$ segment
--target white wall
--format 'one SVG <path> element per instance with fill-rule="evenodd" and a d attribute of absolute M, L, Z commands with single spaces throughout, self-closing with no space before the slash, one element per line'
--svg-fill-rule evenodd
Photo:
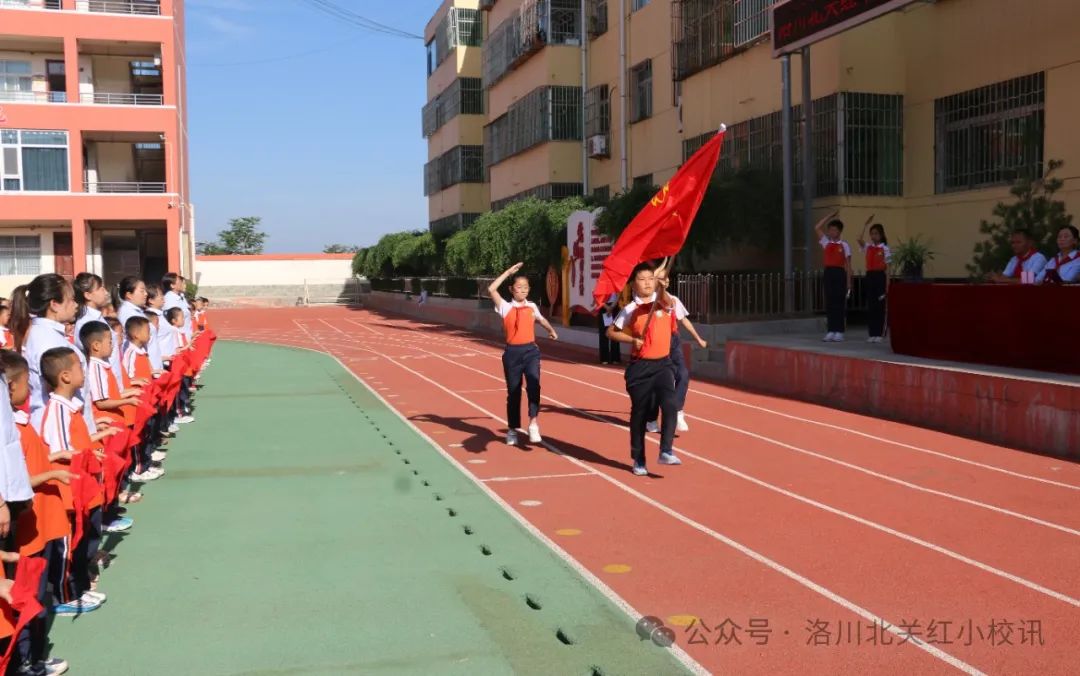
<path fill-rule="evenodd" d="M 40 228 L 34 231 L 27 228 L 4 228 L 0 230 L 0 235 L 15 235 L 19 236 L 36 235 L 41 238 L 41 255 L 40 274 L 51 273 L 55 271 L 55 261 L 53 247 L 53 234 L 57 229 Z M 26 284 L 33 280 L 36 275 L 8 275 L 0 274 L 0 296 L 9 298 L 13 289 L 20 285 Z"/>
<path fill-rule="evenodd" d="M 195 265 L 195 280 L 198 285 L 205 288 L 217 287 L 297 285 L 305 283 L 338 283 L 352 276 L 352 258 L 336 259 L 317 259 L 313 260 L 253 257 L 248 260 L 234 259 L 216 260 L 199 257 Z"/>

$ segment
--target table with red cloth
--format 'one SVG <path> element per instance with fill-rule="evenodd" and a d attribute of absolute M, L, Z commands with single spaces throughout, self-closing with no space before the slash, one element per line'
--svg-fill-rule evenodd
<path fill-rule="evenodd" d="M 1061 285 L 947 284 L 907 282 L 897 280 L 890 285 L 888 304 L 889 333 L 894 352 L 909 356 L 1074 374 L 1080 374 L 1080 285 Z"/>

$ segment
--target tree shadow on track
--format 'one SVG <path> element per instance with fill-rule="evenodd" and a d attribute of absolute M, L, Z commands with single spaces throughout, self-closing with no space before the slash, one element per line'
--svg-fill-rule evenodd
<path fill-rule="evenodd" d="M 487 451 L 488 444 L 499 439 L 496 433 L 485 427 L 466 422 L 470 420 L 489 420 L 490 418 L 480 416 L 472 418 L 448 417 L 428 413 L 408 417 L 413 423 L 429 423 L 460 432 L 468 435 L 462 443 L 463 448 L 470 453 L 482 453 Z"/>
<path fill-rule="evenodd" d="M 624 427 L 629 426 L 628 414 L 618 415 L 619 412 L 603 410 L 563 408 L 559 406 L 548 404 L 541 404 L 541 412 L 546 412 L 550 414 L 561 414 L 592 422 L 598 422 L 609 423 Z"/>

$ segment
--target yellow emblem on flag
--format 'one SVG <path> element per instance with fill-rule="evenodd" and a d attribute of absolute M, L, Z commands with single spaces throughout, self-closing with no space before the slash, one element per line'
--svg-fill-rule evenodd
<path fill-rule="evenodd" d="M 661 206 L 666 200 L 668 195 L 669 189 L 669 184 L 665 183 L 660 192 L 650 200 L 650 204 L 655 207 Z"/>

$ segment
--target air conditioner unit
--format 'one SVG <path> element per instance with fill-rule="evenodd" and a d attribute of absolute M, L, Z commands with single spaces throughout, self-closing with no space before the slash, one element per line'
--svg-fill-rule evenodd
<path fill-rule="evenodd" d="M 595 135 L 587 138 L 587 148 L 589 156 L 593 158 L 605 158 L 609 156 L 607 144 L 607 139 L 606 135 Z"/>

